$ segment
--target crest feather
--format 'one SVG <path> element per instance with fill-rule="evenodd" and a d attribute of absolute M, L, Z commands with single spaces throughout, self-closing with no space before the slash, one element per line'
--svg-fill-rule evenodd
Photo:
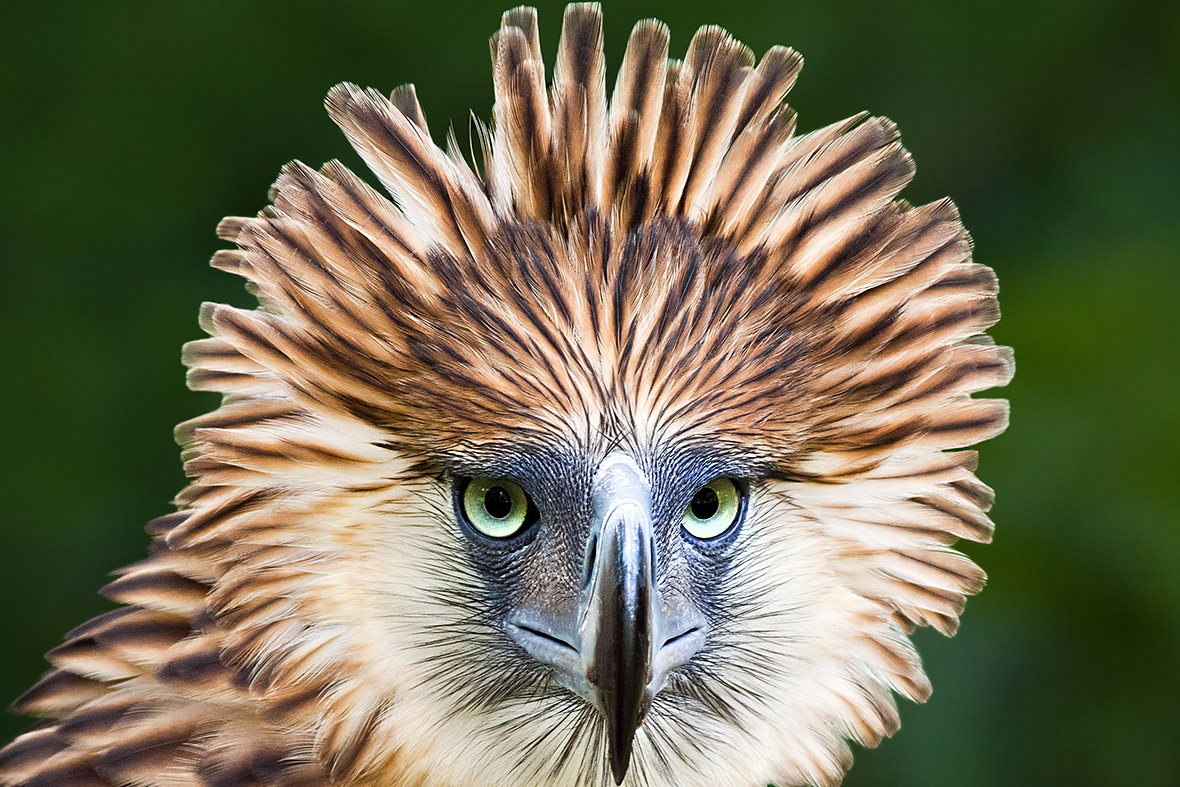
<path fill-rule="evenodd" d="M 632 222 L 636 220 L 636 211 L 641 213 L 649 198 L 651 168 L 664 95 L 664 88 L 668 65 L 669 29 L 657 20 L 645 20 L 638 23 L 631 32 L 610 103 L 610 131 L 608 164 L 602 196 L 606 203 L 615 205 L 616 214 Z"/>
<path fill-rule="evenodd" d="M 536 11 L 522 6 L 505 13 L 500 30 L 492 39 L 493 78 L 496 98 L 493 111 L 496 132 L 493 138 L 491 185 L 502 210 L 516 209 L 526 215 L 545 220 L 551 216 L 554 198 L 550 159 L 552 154 L 552 122 L 546 83 L 546 72 L 541 53 Z"/>
<path fill-rule="evenodd" d="M 552 91 L 554 144 L 552 172 L 554 183 L 556 218 L 577 216 L 586 208 L 600 207 L 607 138 L 607 111 L 605 91 L 605 60 L 603 48 L 603 26 L 601 10 L 597 3 L 575 3 L 566 7 L 558 50 Z"/>

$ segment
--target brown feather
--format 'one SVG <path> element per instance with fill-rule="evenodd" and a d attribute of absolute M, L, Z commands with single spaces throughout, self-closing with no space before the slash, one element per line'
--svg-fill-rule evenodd
<path fill-rule="evenodd" d="M 647 20 L 637 24 L 631 33 L 619 72 L 610 104 L 610 134 L 608 159 L 602 195 L 605 204 L 614 205 L 614 220 L 627 227 L 633 224 L 650 198 L 650 178 L 653 151 L 662 110 L 667 64 L 669 32 L 666 26 L 654 20 Z"/>
<path fill-rule="evenodd" d="M 605 65 L 601 8 L 597 3 L 574 3 L 566 7 L 558 50 L 552 90 L 553 122 L 553 184 L 556 211 L 552 219 L 559 226 L 585 209 L 600 207 L 607 135 L 607 110 L 605 92 Z"/>

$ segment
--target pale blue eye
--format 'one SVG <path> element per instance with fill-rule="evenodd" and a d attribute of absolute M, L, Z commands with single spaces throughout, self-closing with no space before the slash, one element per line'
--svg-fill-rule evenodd
<path fill-rule="evenodd" d="M 507 538 L 517 533 L 525 523 L 529 508 L 528 497 L 519 485 L 505 479 L 486 477 L 474 477 L 468 483 L 463 495 L 463 512 L 471 525 L 482 534 L 492 538 Z"/>
<path fill-rule="evenodd" d="M 727 532 L 734 524 L 740 512 L 741 506 L 741 494 L 735 482 L 728 478 L 717 478 L 698 490 L 686 508 L 682 523 L 685 530 L 694 537 L 701 540 L 709 540 L 717 538 Z"/>

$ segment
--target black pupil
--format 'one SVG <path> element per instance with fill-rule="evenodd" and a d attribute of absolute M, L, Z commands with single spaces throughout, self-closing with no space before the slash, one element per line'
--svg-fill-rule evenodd
<path fill-rule="evenodd" d="M 494 486 L 487 490 L 484 496 L 484 506 L 488 514 L 497 519 L 502 519 L 508 516 L 512 509 L 512 500 L 511 496 L 507 490 L 501 486 Z"/>
<path fill-rule="evenodd" d="M 719 500 L 716 492 L 712 488 L 706 487 L 698 491 L 694 496 L 690 504 L 690 508 L 694 517 L 701 520 L 707 520 L 715 516 L 719 508 Z"/>

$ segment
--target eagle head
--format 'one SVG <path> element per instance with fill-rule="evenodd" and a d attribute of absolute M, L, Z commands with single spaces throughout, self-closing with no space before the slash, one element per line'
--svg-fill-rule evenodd
<path fill-rule="evenodd" d="M 914 170 L 891 122 L 861 115 L 801 136 L 783 99 L 802 65 L 795 51 L 775 46 L 760 59 L 716 26 L 697 31 L 683 60 L 668 59 L 668 29 L 653 20 L 635 26 L 608 101 L 599 7 L 587 3 L 567 8 L 551 86 L 547 84 L 534 9 L 509 10 L 492 42 L 495 102 L 491 127 L 479 127 L 482 165 L 434 144 L 411 85 L 386 95 L 345 84 L 330 91 L 326 108 L 383 187 L 380 192 L 340 164 L 286 166 L 259 216 L 223 220 L 214 266 L 243 276 L 261 304 L 253 310 L 206 304 L 200 322 L 210 336 L 185 347 L 191 387 L 223 394 L 221 407 L 178 428 L 190 483 L 174 512 L 151 523 L 154 551 L 104 590 L 124 607 L 87 624 L 50 655 L 55 668 L 17 704 L 50 720 L 0 754 L 0 784 L 275 785 L 828 785 L 850 766 L 849 741 L 872 747 L 899 727 L 894 694 L 922 702 L 931 690 L 908 636 L 919 625 L 953 635 L 967 596 L 982 588 L 984 573 L 951 544 L 990 539 L 990 490 L 976 479 L 973 444 L 1005 428 L 1005 402 L 970 396 L 1010 379 L 1011 356 L 982 333 L 998 319 L 994 273 L 971 261 L 970 240 L 949 200 L 914 208 L 896 198 Z"/>

